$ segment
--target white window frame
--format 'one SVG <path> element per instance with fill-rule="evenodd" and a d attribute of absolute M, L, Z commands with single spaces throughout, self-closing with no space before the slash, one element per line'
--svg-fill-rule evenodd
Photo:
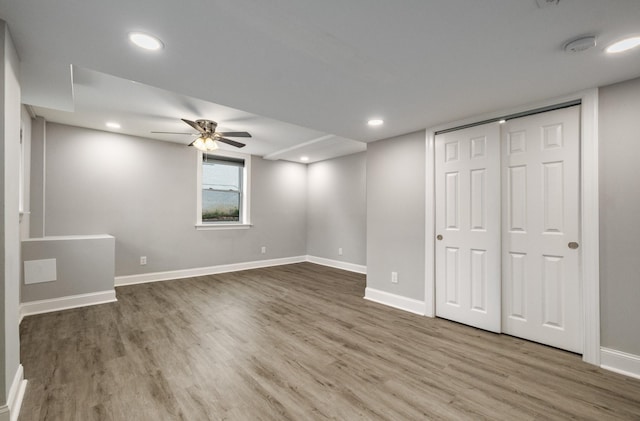
<path fill-rule="evenodd" d="M 202 169 L 204 152 L 197 151 L 196 163 L 197 165 L 197 179 L 196 186 L 197 190 L 196 199 L 196 221 L 195 228 L 198 230 L 218 230 L 241 229 L 247 229 L 251 227 L 250 216 L 250 191 L 251 169 L 251 155 L 243 154 L 230 151 L 217 150 L 209 153 L 207 155 L 241 159 L 244 161 L 242 181 L 242 199 L 240 221 L 235 223 L 223 222 L 214 222 L 202 223 Z"/>

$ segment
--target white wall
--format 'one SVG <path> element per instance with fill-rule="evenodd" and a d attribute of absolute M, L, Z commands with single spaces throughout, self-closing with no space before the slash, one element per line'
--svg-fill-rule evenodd
<path fill-rule="evenodd" d="M 640 258 L 640 190 L 639 186 L 640 174 L 640 78 L 633 80 L 605 87 L 600 89 L 599 105 L 600 149 L 599 155 L 600 193 L 600 271 L 601 308 L 601 346 L 640 356 Z"/>
<path fill-rule="evenodd" d="M 2 381 L 0 383 L 0 401 L 7 402 L 8 393 L 19 367 L 19 336 L 18 327 L 20 240 L 19 234 L 18 183 L 20 147 L 20 85 L 17 77 L 19 61 L 6 24 L 0 20 L 0 32 L 3 64 L 1 68 L 2 75 L 1 92 L 0 131 L 1 135 L 0 160 L 2 167 L 0 174 L 0 199 L 3 203 L 0 207 L 0 268 L 2 301 L 0 315 L 4 326 L 0 351 L 1 358 L 0 367 Z"/>
<path fill-rule="evenodd" d="M 367 148 L 367 287 L 372 289 L 424 302 L 425 259 L 425 132 L 421 131 L 389 139 L 370 143 Z M 392 270 L 398 273 L 398 284 L 390 283 Z"/>
<path fill-rule="evenodd" d="M 182 145 L 56 124 L 46 123 L 44 232 L 46 236 L 69 235 L 109 234 L 116 238 L 116 276 L 168 271 L 306 255 L 306 165 L 252 158 L 251 205 L 252 227 L 248 229 L 201 231 L 195 230 L 197 182 L 196 150 Z M 148 265 L 139 264 L 140 256 L 147 256 Z M 261 246 L 267 246 L 267 254 L 261 254 Z"/>
<path fill-rule="evenodd" d="M 366 152 L 354 154 L 308 165 L 307 208 L 308 220 L 307 255 L 360 265 L 366 265 Z M 338 254 L 338 248 L 342 248 L 343 255 Z"/>

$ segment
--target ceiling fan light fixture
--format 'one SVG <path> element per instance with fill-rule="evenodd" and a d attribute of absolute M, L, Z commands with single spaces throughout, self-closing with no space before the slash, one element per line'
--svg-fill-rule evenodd
<path fill-rule="evenodd" d="M 203 138 L 199 137 L 190 145 L 197 149 L 202 151 L 206 151 L 205 143 Z"/>
<path fill-rule="evenodd" d="M 220 147 L 217 142 L 209 136 L 201 136 L 196 139 L 190 146 L 192 146 L 197 149 L 204 152 L 208 152 L 216 150 Z"/>
<path fill-rule="evenodd" d="M 243 131 L 235 132 L 216 132 L 217 122 L 210 120 L 201 119 L 194 121 L 184 119 L 180 119 L 198 132 L 193 134 L 198 136 L 190 145 L 204 152 L 218 150 L 220 142 L 230 145 L 237 148 L 244 148 L 246 144 L 232 140 L 226 137 L 235 137 L 252 138 L 251 134 Z M 168 132 L 160 131 L 153 131 L 150 133 L 161 134 L 192 134 L 190 133 Z"/>
<path fill-rule="evenodd" d="M 212 151 L 218 149 L 218 145 L 216 141 L 214 141 L 211 137 L 207 137 L 204 142 L 205 147 L 207 151 Z"/>

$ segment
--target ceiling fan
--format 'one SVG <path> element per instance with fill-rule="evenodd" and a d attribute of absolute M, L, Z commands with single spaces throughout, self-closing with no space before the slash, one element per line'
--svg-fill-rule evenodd
<path fill-rule="evenodd" d="M 199 135 L 189 146 L 192 146 L 202 151 L 207 152 L 215 150 L 219 148 L 218 141 L 239 148 L 246 146 L 245 144 L 226 138 L 229 137 L 242 137 L 249 138 L 252 136 L 247 132 L 216 132 L 217 123 L 215 121 L 203 119 L 199 119 L 195 121 L 191 121 L 186 119 L 180 119 L 184 122 L 196 130 L 197 133 L 158 132 L 153 130 L 151 133 L 172 134 L 180 134 Z"/>

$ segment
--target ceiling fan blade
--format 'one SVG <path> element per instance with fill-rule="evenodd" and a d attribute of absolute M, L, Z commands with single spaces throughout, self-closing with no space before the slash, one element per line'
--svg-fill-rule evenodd
<path fill-rule="evenodd" d="M 243 137 L 248 138 L 252 137 L 250 133 L 246 132 L 217 132 L 219 135 L 227 137 Z"/>
<path fill-rule="evenodd" d="M 196 135 L 195 133 L 179 132 L 170 132 L 156 131 L 152 131 L 149 133 L 160 134 L 173 134 L 190 135 Z"/>
<path fill-rule="evenodd" d="M 203 128 L 198 124 L 196 122 L 185 119 L 180 119 L 184 122 L 192 127 L 196 130 L 201 133 L 205 133 L 206 132 L 204 128 Z"/>
<path fill-rule="evenodd" d="M 223 137 L 220 137 L 215 140 L 234 146 L 240 148 L 241 148 L 247 145 L 244 144 L 230 139 L 227 139 Z"/>

